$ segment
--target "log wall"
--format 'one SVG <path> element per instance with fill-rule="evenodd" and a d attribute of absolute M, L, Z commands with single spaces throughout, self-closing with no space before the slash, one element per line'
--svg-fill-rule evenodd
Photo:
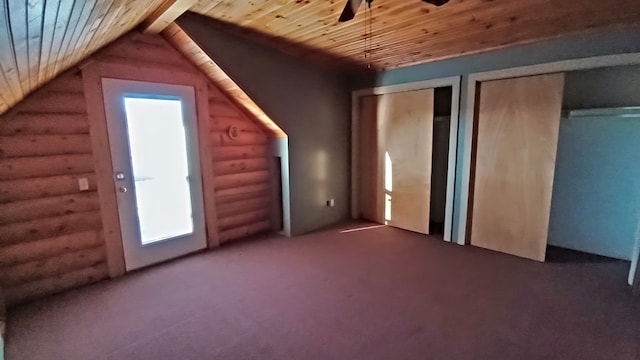
<path fill-rule="evenodd" d="M 215 86 L 209 85 L 209 93 L 211 142 L 213 149 L 214 177 L 219 236 L 221 243 L 227 242 L 261 232 L 267 231 L 272 228 L 271 217 L 272 208 L 271 193 L 270 156 L 268 139 L 256 125 L 250 121 Z M 233 140 L 229 135 L 229 129 L 232 125 L 238 128 L 238 136 Z"/>
<path fill-rule="evenodd" d="M 82 81 L 80 73 L 76 70 L 64 74 L 20 103 L 10 112 L 0 118 L 0 284 L 8 305 L 107 278 L 106 257 L 102 235 L 100 212 Z M 90 188 L 86 191 L 79 191 L 79 178 L 86 178 Z"/>
<path fill-rule="evenodd" d="M 57 78 L 30 96 L 0 118 L 0 284 L 8 306 L 35 298 L 101 280 L 109 276 L 97 189 L 97 183 L 81 73 L 76 68 Z M 260 129 L 210 82 L 209 89 L 210 127 L 209 142 L 213 148 L 213 158 L 201 160 L 213 162 L 215 176 L 204 183 L 215 187 L 219 237 L 221 242 L 227 242 L 270 229 L 270 184 L 268 139 Z M 96 54 L 93 60 L 128 63 L 135 62 L 151 66 L 180 67 L 199 71 L 160 36 L 130 33 Z M 227 135 L 230 126 L 239 127 L 239 137 L 234 140 Z M 79 178 L 87 178 L 89 190 L 80 192 L 78 182 Z"/>

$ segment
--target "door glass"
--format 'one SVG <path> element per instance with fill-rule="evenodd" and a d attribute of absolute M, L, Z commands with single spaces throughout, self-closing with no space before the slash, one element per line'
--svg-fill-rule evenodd
<path fill-rule="evenodd" d="M 133 175 L 138 219 L 140 227 L 141 239 L 143 245 L 192 233 L 194 228 L 192 215 L 191 192 L 189 181 L 188 159 L 181 99 L 148 98 L 137 96 L 125 96 L 124 100 L 128 137 Z"/>

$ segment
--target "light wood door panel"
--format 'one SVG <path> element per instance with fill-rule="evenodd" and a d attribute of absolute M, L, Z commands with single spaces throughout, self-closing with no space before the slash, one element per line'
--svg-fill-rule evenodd
<path fill-rule="evenodd" d="M 471 244 L 477 246 L 539 261 L 545 260 L 550 210 L 564 81 L 564 73 L 482 82 L 480 87 L 477 122 L 475 169 L 471 239 Z"/>
<path fill-rule="evenodd" d="M 429 234 L 429 226 L 433 129 L 433 107 L 434 89 L 426 89 L 414 91 L 381 95 L 379 106 L 378 133 L 378 166 L 382 187 L 381 191 L 384 196 L 384 219 L 387 224 L 412 231 Z"/>

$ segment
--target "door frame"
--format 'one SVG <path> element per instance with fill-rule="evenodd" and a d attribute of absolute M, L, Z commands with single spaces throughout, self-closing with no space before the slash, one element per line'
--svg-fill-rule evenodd
<path fill-rule="evenodd" d="M 470 179 L 472 171 L 471 167 L 473 136 L 473 126 L 476 114 L 476 90 L 481 82 L 508 78 L 546 74 L 550 73 L 575 71 L 617 66 L 640 65 L 640 53 L 607 55 L 568 60 L 525 66 L 468 74 L 463 95 L 464 99 L 461 109 L 461 117 L 460 124 L 462 131 L 461 147 L 460 152 L 461 156 L 460 179 L 460 196 L 458 204 L 460 210 L 456 227 L 456 237 L 454 241 L 461 245 L 465 245 L 467 238 L 467 226 L 468 222 L 471 184 Z M 630 268 L 630 274 L 640 274 L 640 262 L 636 261 L 636 268 Z M 635 282 L 636 291 L 640 294 L 640 278 L 636 275 Z"/>
<path fill-rule="evenodd" d="M 629 53 L 568 60 L 482 72 L 468 74 L 463 91 L 467 91 L 463 94 L 464 100 L 460 112 L 460 125 L 463 130 L 460 153 L 461 153 L 460 181 L 459 214 L 455 232 L 456 236 L 452 241 L 465 246 L 467 238 L 467 220 L 469 215 L 470 189 L 471 168 L 474 120 L 476 115 L 476 90 L 481 82 L 502 79 L 546 74 L 551 73 L 584 70 L 615 66 L 636 65 L 640 64 L 640 53 Z"/>
<path fill-rule="evenodd" d="M 102 223 L 109 273 L 112 278 L 120 276 L 126 272 L 125 267 L 123 246 L 113 176 L 113 171 L 103 96 L 102 78 L 108 78 L 188 86 L 194 87 L 196 104 L 199 153 L 203 192 L 207 246 L 211 248 L 219 246 L 213 177 L 212 149 L 210 139 L 206 136 L 209 132 L 209 110 L 207 82 L 200 73 L 169 69 L 148 64 L 141 65 L 117 61 L 110 62 L 92 61 L 81 66 L 93 154 L 95 166 Z"/>
<path fill-rule="evenodd" d="M 443 87 L 452 87 L 452 96 L 448 161 L 445 212 L 444 240 L 450 243 L 452 239 L 454 200 L 454 193 L 456 170 L 458 131 L 460 100 L 461 76 L 449 77 L 401 84 L 361 89 L 352 91 L 351 102 L 352 119 L 351 124 L 351 217 L 356 220 L 359 216 L 359 151 L 360 139 L 358 131 L 360 124 L 360 98 L 364 96 L 388 94 Z"/>
<path fill-rule="evenodd" d="M 103 96 L 107 118 L 107 127 L 109 132 L 113 167 L 113 173 L 121 172 L 126 174 L 123 180 L 113 179 L 116 187 L 130 187 L 131 191 L 118 194 L 118 207 L 126 269 L 130 271 L 168 260 L 206 248 L 206 228 L 204 214 L 204 199 L 199 155 L 197 117 L 195 90 L 192 86 L 188 86 L 153 82 L 145 82 L 108 78 L 102 77 Z M 191 208 L 193 228 L 191 232 L 145 244 L 142 241 L 140 217 L 136 210 L 140 193 L 136 182 L 132 158 L 132 139 L 123 100 L 127 95 L 149 99 L 169 99 L 181 101 L 181 118 L 184 127 L 185 153 L 187 157 L 187 181 Z"/>

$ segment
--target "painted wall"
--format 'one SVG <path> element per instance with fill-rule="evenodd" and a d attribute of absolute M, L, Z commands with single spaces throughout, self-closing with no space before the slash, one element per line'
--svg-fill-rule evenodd
<path fill-rule="evenodd" d="M 237 36 L 221 31 L 208 19 L 192 13 L 187 13 L 178 19 L 178 23 L 201 47 L 289 136 L 291 229 L 292 235 L 301 234 L 349 218 L 350 159 L 349 153 L 350 131 L 350 88 L 345 76 L 338 72 L 310 65 L 298 59 L 256 43 L 249 42 Z M 335 207 L 328 208 L 325 201 L 335 197 Z"/>
<path fill-rule="evenodd" d="M 391 85 L 462 75 L 462 84 L 466 84 L 469 74 L 474 73 L 572 59 L 613 54 L 640 52 L 640 29 L 633 30 L 613 30 L 605 33 L 595 34 L 587 34 L 568 36 L 550 40 L 472 55 L 385 71 L 377 74 L 360 74 L 352 78 L 352 89 L 359 89 L 377 86 Z M 459 227 L 467 220 L 460 218 L 461 201 L 460 196 L 462 187 L 461 176 L 456 176 L 453 223 L 453 238 L 457 239 Z M 458 158 L 456 170 L 458 174 L 462 172 L 462 155 L 465 151 L 463 141 L 458 141 Z M 462 122 L 458 131 L 458 140 L 463 139 L 468 130 Z M 462 85 L 459 103 L 463 104 L 467 101 L 466 87 Z M 460 114 L 461 119 L 467 116 L 462 108 Z"/>
<path fill-rule="evenodd" d="M 562 119 L 560 127 L 548 239 L 549 244 L 620 259 L 631 260 L 636 240 L 638 226 L 640 222 L 640 169 L 637 165 L 637 155 L 640 151 L 640 111 L 636 117 L 587 116 L 572 116 Z"/>
<path fill-rule="evenodd" d="M 563 119 L 561 124 L 558 153 L 558 159 L 564 162 L 557 167 L 554 188 L 554 197 L 550 222 L 550 233 L 549 242 L 554 245 L 625 259 L 637 261 L 640 232 L 640 220 L 629 219 L 628 215 L 633 213 L 632 204 L 625 201 L 613 211 L 622 210 L 626 211 L 621 218 L 615 219 L 600 216 L 595 222 L 604 223 L 601 228 L 593 229 L 593 233 L 601 235 L 569 238 L 560 225 L 564 224 L 570 229 L 580 228 L 581 221 L 570 210 L 577 207 L 581 216 L 588 216 L 588 212 L 598 211 L 603 206 L 611 207 L 622 195 L 620 185 L 626 189 L 631 186 L 631 182 L 620 183 L 616 178 L 600 176 L 603 172 L 593 173 L 589 172 L 587 177 L 579 179 L 580 185 L 575 187 L 564 176 L 569 172 L 584 172 L 602 166 L 594 162 L 599 158 L 603 161 L 608 157 L 614 157 L 615 161 L 604 165 L 611 170 L 625 160 L 629 166 L 629 154 L 621 153 L 619 158 L 615 156 L 622 144 L 612 143 L 614 139 L 604 137 L 608 132 L 617 136 L 632 124 L 625 124 L 623 119 L 610 120 L 605 133 L 599 133 L 599 120 L 594 118 L 583 121 Z M 640 66 L 621 66 L 617 67 L 571 72 L 566 75 L 565 82 L 563 108 L 567 110 L 640 106 Z M 588 188 L 592 189 L 587 196 L 577 198 L 573 197 Z M 616 173 L 623 175 L 633 169 L 620 169 Z M 580 146 L 589 146 L 588 151 L 578 151 Z M 574 156 L 577 161 L 565 161 L 568 156 Z M 611 231 L 611 235 L 602 236 L 605 229 Z M 634 248 L 634 243 L 636 248 L 633 257 L 629 250 Z M 559 199 L 566 199 L 566 204 L 559 204 Z M 617 225 L 613 230 L 611 223 L 614 219 Z M 630 274 L 629 283 L 633 280 L 633 270 Z M 631 122 L 637 126 L 640 119 Z M 638 189 L 630 189 L 632 195 Z M 634 146 L 631 142 L 626 146 Z M 590 222 L 587 227 L 593 227 Z M 615 187 L 611 187 L 615 181 Z"/>
<path fill-rule="evenodd" d="M 622 66 L 573 72 L 568 73 L 565 80 L 565 89 L 563 103 L 563 109 L 578 109 L 603 108 L 617 107 L 640 106 L 640 66 Z"/>

